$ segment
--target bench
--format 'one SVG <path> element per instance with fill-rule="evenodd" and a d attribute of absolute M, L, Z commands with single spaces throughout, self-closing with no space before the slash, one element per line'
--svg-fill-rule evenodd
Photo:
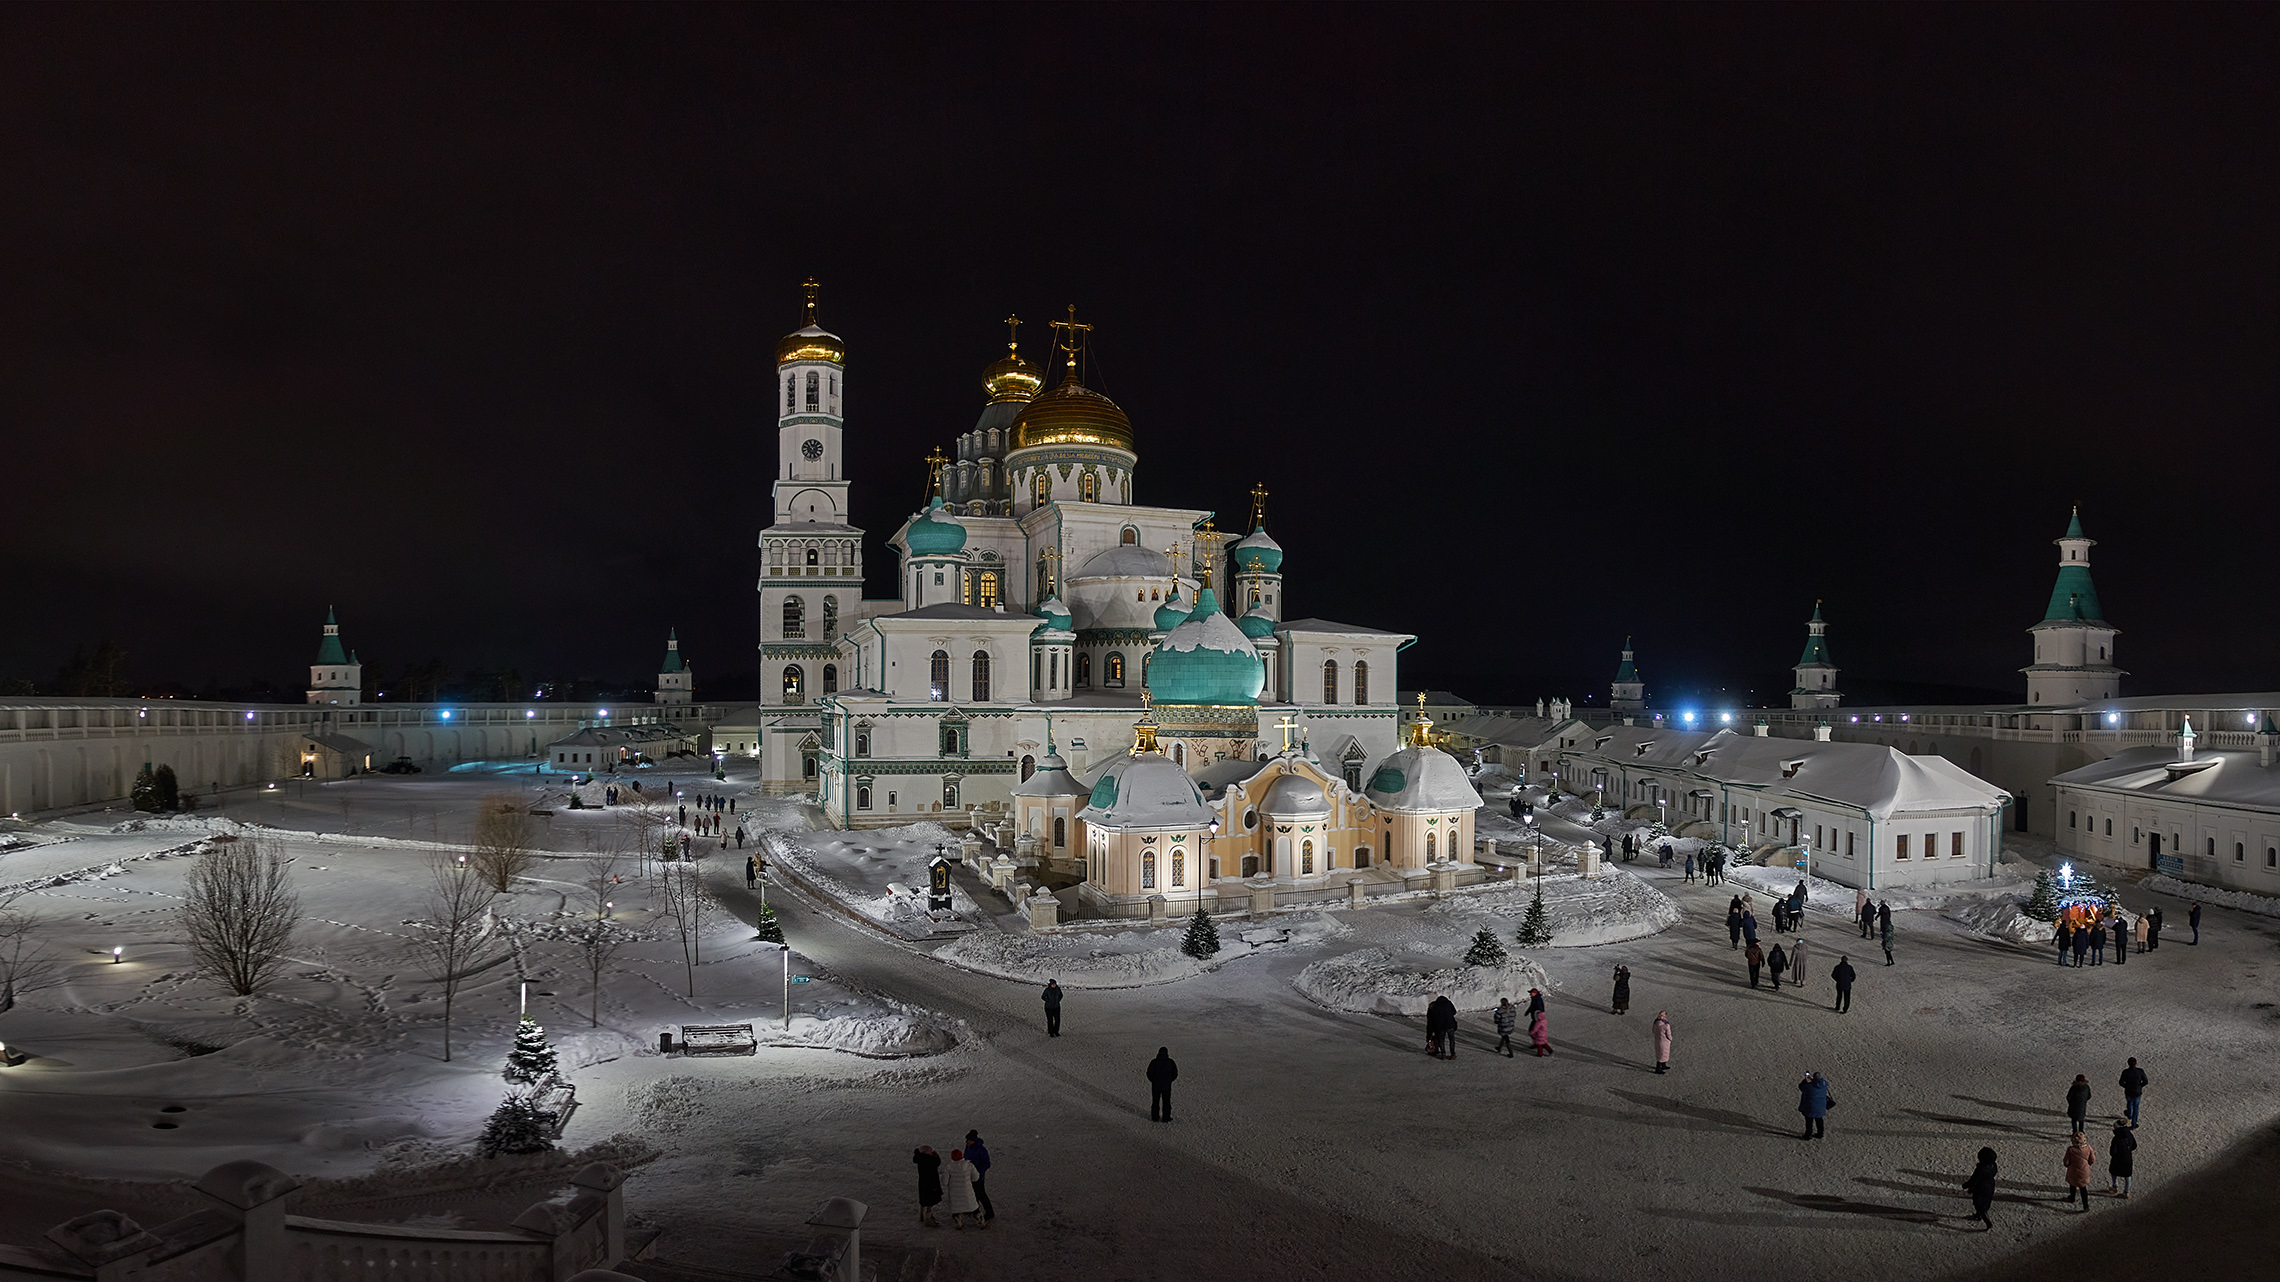
<path fill-rule="evenodd" d="M 538 1108 L 552 1117 L 551 1130 L 556 1139 L 560 1137 L 579 1105 L 573 1084 L 558 1080 L 539 1091 L 533 1100 Z"/>
<path fill-rule="evenodd" d="M 736 1025 L 700 1026 L 685 1025 L 680 1027 L 680 1049 L 687 1054 L 736 1054 L 757 1055 L 757 1041 L 752 1024 Z"/>

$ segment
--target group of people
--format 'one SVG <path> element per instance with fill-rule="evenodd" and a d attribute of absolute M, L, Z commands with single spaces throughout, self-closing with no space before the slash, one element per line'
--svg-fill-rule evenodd
<path fill-rule="evenodd" d="M 1437 996 L 1426 1012 L 1430 1054 L 1445 1046 L 1444 1058 L 1453 1058 L 1456 1034 L 1456 1015 L 1454 1004 L 1444 996 Z M 1540 990 L 1531 988 L 1526 1009 L 1530 1043 L 1536 1057 L 1551 1055 L 1546 1004 Z M 1499 1005 L 1492 1013 L 1492 1019 L 1499 1036 L 1496 1049 L 1509 1058 L 1514 1056 L 1512 1039 L 1522 1012 L 1507 997 L 1499 999 Z M 1443 1013 L 1437 1023 L 1435 1017 L 1437 1009 Z"/>
<path fill-rule="evenodd" d="M 2124 1114 L 2113 1119 L 2108 1151 L 2109 1195 L 2126 1200 L 2130 1194 L 2143 1096 L 2150 1079 L 2135 1057 L 2130 1057 L 2119 1078 L 2125 1104 Z M 2069 1205 L 2087 1213 L 2090 1205 L 2090 1185 L 2097 1155 L 2088 1138 L 2087 1121 L 2092 1092 L 2087 1076 L 2078 1073 L 2066 1095 L 2066 1111 L 2072 1134 L 2062 1159 Z M 1975 1218 L 1991 1230 L 1990 1210 L 1996 1189 L 1997 1153 L 1990 1146 L 1979 1150 L 1977 1167 L 1962 1185 L 1971 1195 Z"/>
<path fill-rule="evenodd" d="M 1723 882 L 1728 855 L 1724 848 L 1713 846 L 1698 852 L 1689 851 L 1684 857 L 1684 882 L 1691 884 L 1697 879 L 1698 871 L 1705 885 L 1717 885 Z"/>
<path fill-rule="evenodd" d="M 978 1229 L 988 1229 L 995 1213 L 986 1189 L 986 1177 L 992 1158 L 977 1130 L 968 1130 L 963 1146 L 951 1148 L 947 1164 L 932 1146 L 920 1145 L 912 1156 L 918 1175 L 921 1226 L 940 1227 L 934 1208 L 945 1203 L 955 1229 L 963 1230 L 969 1217 Z"/>
<path fill-rule="evenodd" d="M 2116 907 L 2109 921 L 2102 915 L 2079 916 L 2073 913 L 2062 914 L 2055 923 L 2054 934 L 2058 965 L 2066 966 L 2071 958 L 2074 967 L 2103 965 L 2109 933 L 2112 938 L 2115 964 L 2126 964 L 2133 938 L 2140 954 L 2158 949 L 2163 923 L 2163 911 L 2157 904 L 2132 920 Z M 2192 932 L 2191 944 L 2197 945 L 2203 905 L 2194 901 L 2187 915 Z"/>

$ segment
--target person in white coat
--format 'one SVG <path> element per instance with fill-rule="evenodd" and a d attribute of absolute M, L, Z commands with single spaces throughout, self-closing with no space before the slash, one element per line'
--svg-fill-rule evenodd
<path fill-rule="evenodd" d="M 954 1149 L 943 1169 L 946 1209 L 952 1218 L 954 1229 L 962 1230 L 968 1217 L 973 1218 L 979 1228 L 987 1229 L 989 1223 L 979 1217 L 979 1204 L 974 1187 L 977 1171 L 973 1163 L 967 1160 L 962 1149 Z"/>

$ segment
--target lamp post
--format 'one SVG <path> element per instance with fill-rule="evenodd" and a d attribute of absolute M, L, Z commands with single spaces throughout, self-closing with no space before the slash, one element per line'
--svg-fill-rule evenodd
<path fill-rule="evenodd" d="M 790 944 L 786 943 L 780 946 L 782 956 L 783 974 L 782 988 L 783 996 L 783 1028 L 789 1030 L 790 1010 L 789 998 L 790 988 L 789 959 L 791 953 Z"/>

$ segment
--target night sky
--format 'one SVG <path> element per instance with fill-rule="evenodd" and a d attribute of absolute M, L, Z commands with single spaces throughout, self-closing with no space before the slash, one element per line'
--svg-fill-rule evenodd
<path fill-rule="evenodd" d="M 850 467 L 874 596 L 893 588 L 885 537 L 925 498 L 924 452 L 972 426 L 1009 310 L 1041 325 L 1071 302 L 1095 325 L 1094 372 L 1135 422 L 1140 502 L 1216 507 L 1231 530 L 1265 481 L 1292 612 L 1420 633 L 1401 675 L 1487 700 L 1604 695 L 1626 632 L 1657 698 L 1720 685 L 1782 693 L 1817 596 L 1843 677 L 2016 690 L 2055 570 L 2054 539 L 2079 500 L 2129 693 L 2275 689 L 2274 423 L 2280 388 L 2280 10 L 2271 6 L 1472 8 L 75 6 L 0 10 L 0 437 L 6 448 L 0 675 L 46 681 L 77 643 L 116 639 L 139 683 L 302 685 L 328 603 L 366 663 L 642 678 L 677 626 L 706 698 L 753 697 L 756 551 L 774 469 L 773 342 L 799 322 L 799 280 L 822 280 L 824 324 L 847 339 Z"/>

